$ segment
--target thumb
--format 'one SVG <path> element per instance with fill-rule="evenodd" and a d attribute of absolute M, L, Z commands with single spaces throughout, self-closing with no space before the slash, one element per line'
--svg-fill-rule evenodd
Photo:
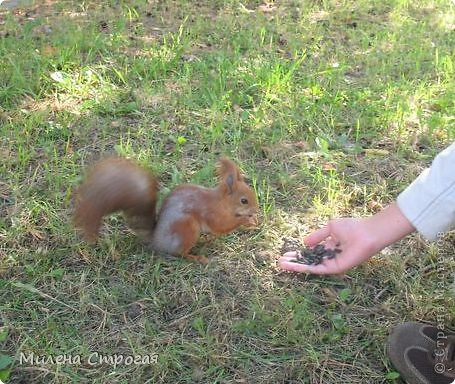
<path fill-rule="evenodd" d="M 320 229 L 314 232 L 307 236 L 304 240 L 304 242 L 306 245 L 311 247 L 316 245 L 330 236 L 330 230 L 328 224 Z"/>

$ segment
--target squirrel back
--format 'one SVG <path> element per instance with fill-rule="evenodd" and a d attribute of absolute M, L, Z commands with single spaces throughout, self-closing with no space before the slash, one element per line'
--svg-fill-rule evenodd
<path fill-rule="evenodd" d="M 82 229 L 87 239 L 92 241 L 97 238 L 102 217 L 116 211 L 123 211 L 130 227 L 150 245 L 153 250 L 173 255 L 179 255 L 204 263 L 208 260 L 202 256 L 194 256 L 189 253 L 202 232 L 216 236 L 230 232 L 241 226 L 251 227 L 257 224 L 258 205 L 255 193 L 245 182 L 237 166 L 231 160 L 224 158 L 220 160 L 218 170 L 219 185 L 214 188 L 206 188 L 198 185 L 184 184 L 176 187 L 165 199 L 157 217 L 155 213 L 157 197 L 157 182 L 153 175 L 129 160 L 116 158 L 105 160 L 96 165 L 86 181 L 77 192 L 75 219 L 76 226 Z"/>

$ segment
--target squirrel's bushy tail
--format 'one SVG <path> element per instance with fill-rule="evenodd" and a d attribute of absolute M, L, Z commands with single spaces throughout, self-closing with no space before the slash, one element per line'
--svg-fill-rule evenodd
<path fill-rule="evenodd" d="M 93 241 L 97 239 L 102 219 L 105 215 L 121 210 L 125 215 L 129 225 L 138 235 L 145 237 L 152 235 L 156 219 L 157 181 L 153 175 L 133 162 L 123 158 L 110 158 L 97 164 L 90 173 L 87 179 L 76 192 L 76 202 L 74 222 L 76 226 L 82 230 L 87 240 Z"/>

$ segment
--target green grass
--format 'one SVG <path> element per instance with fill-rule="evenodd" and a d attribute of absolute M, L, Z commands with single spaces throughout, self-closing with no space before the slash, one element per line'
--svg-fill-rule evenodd
<path fill-rule="evenodd" d="M 411 236 L 342 278 L 287 275 L 274 267 L 284 237 L 302 238 L 330 217 L 371 215 L 393 200 L 445 145 L 455 139 L 454 6 L 450 0 L 394 1 L 279 1 L 266 6 L 259 1 L 103 1 L 95 2 L 50 1 L 21 10 L 0 10 L 0 375 L 11 383 L 401 383 L 387 358 L 384 345 L 391 326 L 407 319 L 435 323 L 440 305 L 446 309 L 447 326 L 455 325 L 450 273 L 445 274 L 445 290 L 438 290 L 437 255 L 443 251 L 454 253 L 450 237 L 440 248 L 425 243 L 417 236 Z M 239 162 L 257 191 L 261 207 L 262 225 L 253 231 L 235 233 L 200 246 L 198 251 L 212 259 L 207 267 L 153 255 L 129 232 L 120 216 L 108 218 L 98 245 L 89 246 L 75 232 L 71 223 L 73 193 L 88 166 L 101 157 L 114 153 L 132 157 L 159 174 L 163 194 L 179 183 L 188 181 L 214 186 L 214 167 L 219 155 L 227 155 Z M 19 353 L 82 355 L 83 361 L 95 350 L 103 354 L 158 354 L 157 365 L 19 365 Z M 448 273 L 454 266 L 453 258 L 445 258 L 444 267 Z"/>

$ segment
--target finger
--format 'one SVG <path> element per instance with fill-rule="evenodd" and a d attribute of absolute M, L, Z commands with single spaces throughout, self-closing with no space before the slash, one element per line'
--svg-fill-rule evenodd
<path fill-rule="evenodd" d="M 317 230 L 309 235 L 304 239 L 304 243 L 308 246 L 312 247 L 324 240 L 328 237 L 330 236 L 330 230 L 328 226 L 328 225 L 325 226 L 321 228 L 322 229 Z"/>
<path fill-rule="evenodd" d="M 295 260 L 295 257 L 292 257 L 292 251 L 283 256 L 278 260 L 278 264 L 280 268 L 287 271 L 298 272 L 302 272 L 311 274 L 324 275 L 336 275 L 344 272 L 348 269 L 345 262 L 340 262 L 340 260 L 324 260 L 321 264 L 315 265 L 311 265 L 296 263 L 291 260 Z"/>
<path fill-rule="evenodd" d="M 290 261 L 284 258 L 280 258 L 278 261 L 278 264 L 281 269 L 292 272 L 306 273 L 310 274 L 325 275 L 333 275 L 341 273 L 336 267 L 329 267 L 325 264 L 311 265 L 301 264 Z"/>
<path fill-rule="evenodd" d="M 324 243 L 325 248 L 328 249 L 334 249 L 340 246 L 340 242 L 331 235 Z"/>
<path fill-rule="evenodd" d="M 280 257 L 283 258 L 284 258 L 288 260 L 295 259 L 297 258 L 297 252 L 295 251 L 289 251 L 291 252 L 287 252 Z"/>
<path fill-rule="evenodd" d="M 291 262 L 290 259 L 284 258 L 286 257 L 281 257 L 278 261 L 278 266 L 282 269 L 287 271 L 304 273 L 302 272 L 308 272 L 308 265 Z"/>

